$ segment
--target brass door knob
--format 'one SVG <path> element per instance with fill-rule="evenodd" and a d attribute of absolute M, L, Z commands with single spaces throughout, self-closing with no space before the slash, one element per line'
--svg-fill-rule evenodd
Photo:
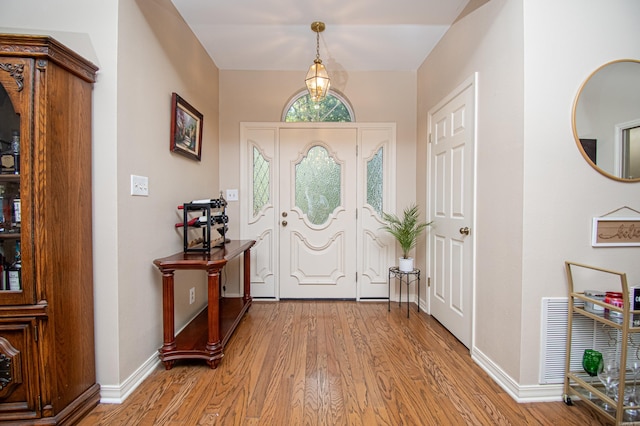
<path fill-rule="evenodd" d="M 283 220 L 281 223 L 283 227 L 286 227 L 288 223 L 286 220 Z"/>
<path fill-rule="evenodd" d="M 459 229 L 460 234 L 465 235 L 469 235 L 470 231 L 469 227 L 464 227 Z"/>

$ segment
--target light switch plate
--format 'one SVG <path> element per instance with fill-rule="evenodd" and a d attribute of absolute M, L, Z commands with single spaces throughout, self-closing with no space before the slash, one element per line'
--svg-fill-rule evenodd
<path fill-rule="evenodd" d="M 226 201 L 238 201 L 238 189 L 227 189 L 226 192 Z"/>
<path fill-rule="evenodd" d="M 148 196 L 149 192 L 148 177 L 133 175 L 131 175 L 131 196 Z"/>

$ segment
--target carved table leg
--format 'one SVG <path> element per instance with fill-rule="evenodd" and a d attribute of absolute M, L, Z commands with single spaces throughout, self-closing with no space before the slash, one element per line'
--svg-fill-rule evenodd
<path fill-rule="evenodd" d="M 162 270 L 163 294 L 163 336 L 164 342 L 160 352 L 161 358 L 167 370 L 171 369 L 173 365 L 174 361 L 164 361 L 162 356 L 166 353 L 176 349 L 174 318 L 174 270 Z"/>
<path fill-rule="evenodd" d="M 251 266 L 250 249 L 247 249 L 244 253 L 243 265 L 244 267 L 244 294 L 243 299 L 245 304 L 247 303 L 251 303 L 252 300 L 250 292 L 251 292 L 250 286 L 251 282 Z"/>
<path fill-rule="evenodd" d="M 210 269 L 208 272 L 208 336 L 206 348 L 210 355 L 216 358 L 207 361 L 211 368 L 216 368 L 222 357 L 222 346 L 220 332 L 220 320 L 219 316 L 220 312 L 220 302 L 219 281 L 220 271 L 216 269 Z"/>

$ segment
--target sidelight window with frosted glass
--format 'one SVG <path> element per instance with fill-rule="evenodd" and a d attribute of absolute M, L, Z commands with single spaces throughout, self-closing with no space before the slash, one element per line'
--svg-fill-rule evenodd
<path fill-rule="evenodd" d="M 253 149 L 253 213 L 255 217 L 262 208 L 268 204 L 270 200 L 270 164 L 255 146 Z"/>
<path fill-rule="evenodd" d="M 380 148 L 372 158 L 367 161 L 367 203 L 374 208 L 374 209 L 381 217 L 383 210 L 383 148 Z"/>

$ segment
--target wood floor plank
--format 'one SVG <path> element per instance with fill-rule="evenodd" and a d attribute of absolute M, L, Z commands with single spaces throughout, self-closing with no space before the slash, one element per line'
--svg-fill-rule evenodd
<path fill-rule="evenodd" d="M 295 305 L 296 316 L 294 320 L 295 324 L 293 335 L 291 350 L 293 354 L 293 362 L 289 369 L 292 383 L 291 394 L 287 403 L 290 407 L 290 413 L 289 420 L 290 424 L 303 424 L 304 414 L 305 386 L 306 367 L 307 337 L 307 331 L 309 328 L 309 314 L 300 303 Z"/>
<path fill-rule="evenodd" d="M 123 404 L 100 404 L 79 422 L 79 426 L 108 425 L 249 425 L 253 426 L 274 425 L 494 425 L 587 426 L 608 424 L 599 414 L 577 400 L 571 408 L 562 402 L 518 404 L 471 359 L 469 351 L 433 318 L 411 306 L 410 318 L 406 318 L 406 305 L 392 304 L 391 312 L 387 312 L 387 303 L 365 303 L 309 300 L 303 301 L 255 302 L 225 348 L 225 356 L 215 371 L 200 361 L 178 361 L 170 371 L 158 366 Z"/>
<path fill-rule="evenodd" d="M 370 358 L 372 350 L 372 338 L 367 331 L 367 323 L 369 319 L 366 308 L 366 304 L 358 307 L 363 309 L 357 309 L 350 311 L 352 319 L 350 323 L 351 327 L 351 339 L 353 342 L 353 350 L 350 354 L 350 364 L 358 374 L 358 379 L 355 384 L 360 384 L 364 387 L 363 391 L 357 392 L 362 413 L 366 416 L 374 415 L 379 423 L 377 424 L 395 424 L 387 411 L 386 399 L 378 384 L 378 377 L 374 374 L 372 369 L 373 365 Z M 357 305 L 350 305 L 353 307 Z"/>
<path fill-rule="evenodd" d="M 317 333 L 318 335 L 318 319 L 317 304 L 312 303 L 305 306 L 309 312 L 309 317 L 306 338 L 305 368 L 304 387 L 304 407 L 303 416 L 304 420 L 303 424 L 311 426 L 317 425 L 317 415 L 320 405 L 319 399 L 320 387 L 318 365 L 318 350 L 319 352 Z"/>
<path fill-rule="evenodd" d="M 276 323 L 278 328 L 268 332 L 272 333 L 272 338 L 269 351 L 276 355 L 269 359 L 271 365 L 264 364 L 262 373 L 269 377 L 263 406 L 260 414 L 260 418 L 279 418 L 284 424 L 288 424 L 288 419 L 290 414 L 290 410 L 284 411 L 280 411 L 280 407 L 289 405 L 292 386 L 289 368 L 292 358 L 292 331 L 295 321 L 295 305 L 291 304 L 285 304 L 281 306 L 281 320 Z"/>
<path fill-rule="evenodd" d="M 387 417 L 385 412 L 376 414 L 371 404 L 371 392 L 367 385 L 366 378 L 362 364 L 363 357 L 359 356 L 355 348 L 357 342 L 362 340 L 360 334 L 355 311 L 352 304 L 335 304 L 339 312 L 338 319 L 342 338 L 339 345 L 335 345 L 336 359 L 340 360 L 339 370 L 345 403 L 346 419 L 346 424 L 357 426 L 381 423 L 382 419 Z"/>
<path fill-rule="evenodd" d="M 244 359 L 252 359 L 251 368 L 249 371 L 250 377 L 254 378 L 251 383 L 247 417 L 252 417 L 259 418 L 264 406 L 264 402 L 270 383 L 272 369 L 278 354 L 273 348 L 278 346 L 281 336 L 279 332 L 275 334 L 267 331 L 280 327 L 279 316 L 275 315 L 268 320 L 263 317 L 259 318 L 263 321 L 258 321 L 256 325 L 261 324 L 266 332 L 255 333 L 263 337 L 256 349 L 254 359 L 249 353 Z M 257 308 L 261 305 L 256 304 L 252 308 L 252 314 L 247 316 L 252 316 L 257 309 L 261 313 L 264 311 Z M 280 314 L 280 305 L 274 305 L 273 314 Z"/>

